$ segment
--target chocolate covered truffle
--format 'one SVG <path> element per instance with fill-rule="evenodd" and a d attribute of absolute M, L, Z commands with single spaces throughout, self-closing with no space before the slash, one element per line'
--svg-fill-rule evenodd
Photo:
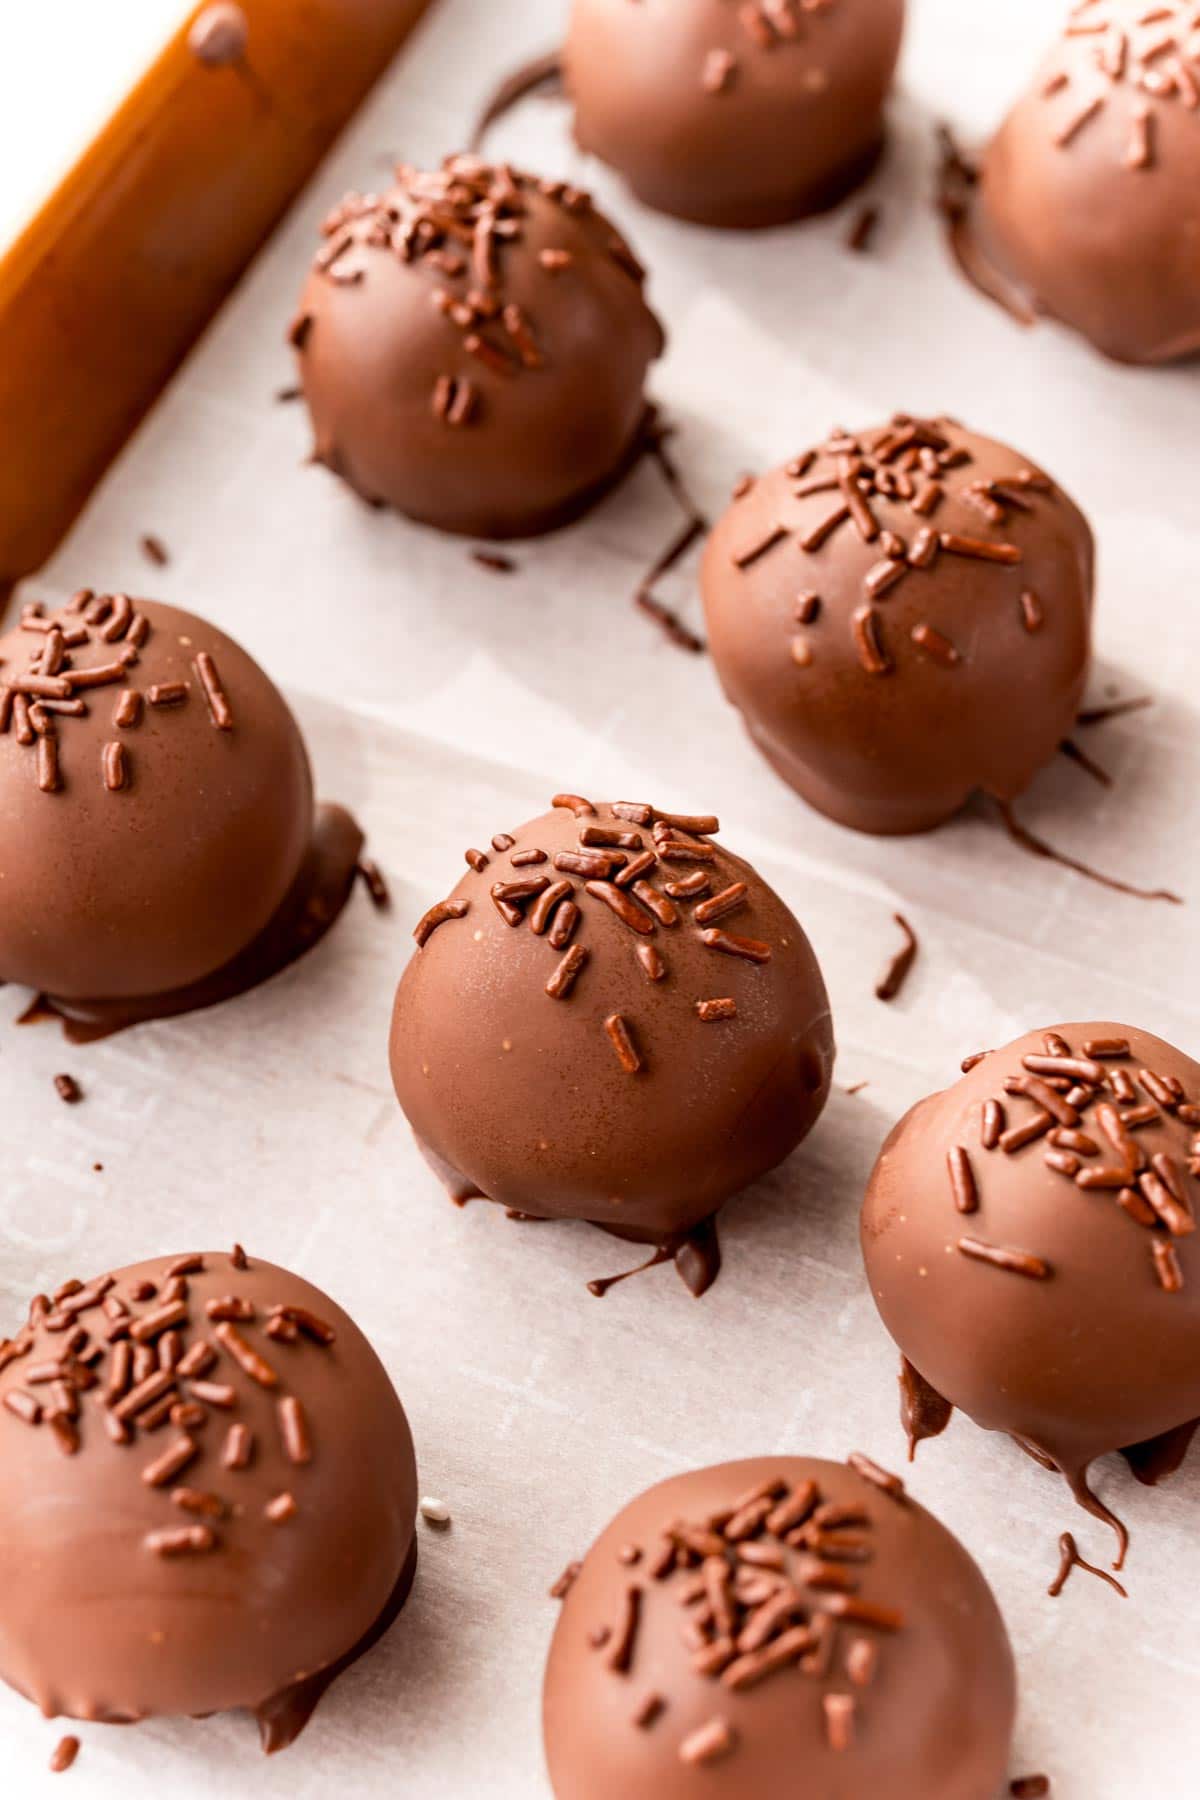
<path fill-rule="evenodd" d="M 943 1429 L 955 1405 L 985 1428 L 1006 1432 L 1046 1466 L 1061 1470 L 1084 1506 L 1123 1530 L 1087 1489 L 1087 1469 L 1094 1459 L 1121 1448 L 1142 1480 L 1153 1481 L 1179 1465 L 1200 1414 L 1200 1256 L 1195 1248 L 1194 1215 L 1200 1192 L 1200 1066 L 1161 1039 L 1123 1025 L 1092 1021 L 1032 1032 L 1003 1049 L 969 1060 L 962 1080 L 919 1103 L 893 1130 L 872 1176 L 863 1211 L 862 1238 L 869 1282 L 884 1321 L 903 1354 L 904 1415 L 912 1443 Z"/>
<path fill-rule="evenodd" d="M 324 240 L 290 331 L 315 432 L 315 455 L 365 497 L 444 530 L 493 539 L 544 533 L 580 514 L 623 473 L 641 445 L 647 414 L 644 386 L 648 369 L 663 348 L 663 331 L 644 299 L 644 272 L 622 237 L 580 189 L 460 155 L 433 173 L 402 167 L 385 195 L 348 196 L 324 223 Z"/>
<path fill-rule="evenodd" d="M 542 1702 L 546 1751 L 555 1800 L 757 1800 L 801 1792 L 807 1800 L 841 1800 L 886 1794 L 892 1800 L 996 1800 L 1005 1774 L 1015 1708 L 1015 1668 L 1004 1624 L 988 1585 L 961 1543 L 906 1493 L 903 1482 L 860 1455 L 841 1463 L 782 1455 L 726 1464 L 666 1480 L 626 1506 L 554 1592 L 566 1595 L 548 1661 Z"/>
<path fill-rule="evenodd" d="M 709 540 L 701 573 L 712 652 L 722 685 L 766 759 L 808 802 L 842 824 L 872 833 L 909 833 L 931 828 L 953 816 L 977 789 L 1006 803 L 1018 797 L 1054 753 L 1074 722 L 1088 672 L 1094 559 L 1091 531 L 1076 505 L 1043 471 L 1017 452 L 949 421 L 898 415 L 885 426 L 852 435 L 842 431 L 757 480 L 744 479 Z"/>
<path fill-rule="evenodd" d="M 711 816 L 682 816 L 639 803 L 602 804 L 564 793 L 549 813 L 466 854 L 468 873 L 416 927 L 417 949 L 398 987 L 390 1037 L 395 1090 L 421 1147 L 456 1199 L 485 1197 L 523 1216 L 584 1219 L 677 1258 L 681 1275 L 699 1293 L 716 1272 L 713 1216 L 727 1200 L 785 1158 L 813 1126 L 828 1096 L 834 1053 L 828 998 L 812 948 L 790 910 L 749 865 L 712 840 L 719 822 Z"/>
<path fill-rule="evenodd" d="M 883 110 L 895 71 L 903 29 L 904 0 L 684 0 L 575 0 L 563 54 L 564 79 L 573 102 L 577 143 L 618 170 L 644 204 L 688 220 L 718 227 L 751 228 L 775 225 L 831 206 L 866 177 L 879 156 L 884 136 Z"/>
<path fill-rule="evenodd" d="M 296 1275 L 235 1251 L 156 1259 L 34 1298 L 25 1325 L 0 1347 L 0 1676 L 47 1714 L 119 1724 L 167 1714 L 205 1715 L 242 1708 L 255 1713 L 265 1750 L 280 1750 L 297 1736 L 331 1681 L 374 1643 L 401 1610 L 415 1572 L 416 1471 L 409 1423 L 382 1365 L 358 1327 L 329 1298 Z"/>
<path fill-rule="evenodd" d="M 1161 363 L 1200 352 L 1200 14 L 1191 0 L 1170 0 L 1150 7 L 1141 0 L 1089 0 L 1072 8 L 1066 27 L 1026 94 L 1015 105 L 985 153 L 969 225 L 980 257 L 1032 308 L 1051 314 L 1115 359 L 1132 363 Z"/>
<path fill-rule="evenodd" d="M 84 590 L 57 612 L 30 606 L 0 646 L 0 978 L 39 990 L 82 1036 L 223 999 L 272 974 L 318 938 L 339 913 L 352 884 L 362 834 L 340 808 L 314 809 L 309 761 L 291 710 L 260 667 L 229 637 L 198 617 L 163 604 Z"/>

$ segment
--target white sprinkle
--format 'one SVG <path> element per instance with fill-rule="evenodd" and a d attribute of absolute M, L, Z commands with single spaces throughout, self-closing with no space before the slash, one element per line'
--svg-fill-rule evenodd
<path fill-rule="evenodd" d="M 447 1526 L 451 1520 L 450 1510 L 446 1503 L 434 1497 L 423 1497 L 419 1503 L 419 1511 L 427 1523 L 437 1526 Z"/>

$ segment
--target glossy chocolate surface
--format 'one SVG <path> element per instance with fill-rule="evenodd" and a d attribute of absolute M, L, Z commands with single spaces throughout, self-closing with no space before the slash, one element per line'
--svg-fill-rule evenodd
<path fill-rule="evenodd" d="M 390 1038 L 395 1088 L 415 1133 L 459 1196 L 476 1192 L 522 1214 L 587 1219 L 645 1243 L 665 1243 L 709 1217 L 728 1199 L 787 1156 L 813 1125 L 827 1098 L 834 1053 L 828 999 L 812 948 L 789 909 L 749 866 L 711 838 L 718 822 L 564 796 L 551 812 L 468 853 L 476 864 L 418 926 L 418 947 L 398 987 Z"/>
<path fill-rule="evenodd" d="M 1089 666 L 1094 550 L 1089 525 L 1071 499 L 1022 454 L 946 420 L 897 416 L 886 426 L 854 434 L 839 433 L 757 479 L 745 478 L 707 544 L 701 578 L 712 653 L 723 688 L 771 765 L 811 804 L 841 823 L 872 833 L 910 833 L 930 828 L 953 816 L 976 790 L 1011 802 L 1053 755 L 1075 721 Z"/>
<path fill-rule="evenodd" d="M 565 82 L 574 104 L 574 130 L 580 146 L 616 168 L 644 204 L 701 224 L 739 228 L 775 225 L 832 206 L 869 173 L 883 145 L 883 111 L 898 57 L 904 18 L 903 0 L 779 0 L 747 5 L 735 0 L 575 0 L 563 53 Z"/>
<path fill-rule="evenodd" d="M 665 1481 L 634 1500 L 608 1525 L 569 1580 L 546 1671 L 542 1708 L 547 1758 L 555 1800 L 705 1800 L 758 1800 L 796 1792 L 811 1800 L 859 1800 L 878 1795 L 910 1800 L 997 1800 L 1006 1768 L 1015 1704 L 1014 1666 L 1003 1622 L 985 1579 L 960 1543 L 883 1470 L 795 1457 L 767 1457 L 704 1469 Z"/>
<path fill-rule="evenodd" d="M 313 793 L 307 754 L 290 710 L 261 668 L 225 634 L 192 614 L 155 602 L 86 594 L 56 614 L 32 614 L 0 641 L 0 860 L 0 977 L 69 1001 L 143 1000 L 203 980 L 228 963 L 264 930 L 297 881 L 313 835 Z"/>
<path fill-rule="evenodd" d="M 1193 1218 L 1200 1199 L 1200 1066 L 1174 1047 L 1142 1031 L 1109 1022 L 1087 1022 L 1036 1031 L 985 1057 L 949 1088 L 919 1103 L 893 1130 L 872 1176 L 863 1209 L 862 1242 L 872 1293 L 893 1339 L 925 1383 L 984 1427 L 1006 1432 L 1064 1473 L 1086 1505 L 1086 1467 L 1104 1453 L 1127 1448 L 1148 1480 L 1181 1460 L 1190 1423 L 1200 1414 L 1200 1261 Z"/>
<path fill-rule="evenodd" d="M 297 1276 L 236 1252 L 159 1258 L 33 1301 L 28 1324 L 0 1347 L 0 1675 L 48 1714 L 121 1723 L 161 1714 L 206 1714 L 244 1707 L 259 1714 L 266 1748 L 282 1747 L 299 1731 L 327 1682 L 400 1608 L 415 1565 L 416 1470 L 408 1421 L 382 1365 L 358 1327 L 328 1297 Z"/>
<path fill-rule="evenodd" d="M 664 346 L 662 328 L 644 300 L 644 273 L 621 235 L 578 188 L 460 155 L 433 173 L 403 168 L 384 195 L 350 195 L 325 222 L 323 243 L 290 330 L 314 430 L 314 454 L 371 503 L 384 504 L 446 531 L 499 539 L 544 533 L 580 514 L 624 472 L 641 445 L 647 371 Z"/>

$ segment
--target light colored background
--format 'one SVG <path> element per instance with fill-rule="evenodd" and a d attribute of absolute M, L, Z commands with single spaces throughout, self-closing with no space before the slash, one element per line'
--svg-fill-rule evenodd
<path fill-rule="evenodd" d="M 635 1490 L 691 1464 L 772 1450 L 901 1459 L 892 1352 L 864 1288 L 856 1246 L 857 1199 L 887 1126 L 971 1050 L 1065 1016 L 1126 1017 L 1197 1051 L 1197 524 L 1194 452 L 1198 373 L 1119 371 L 1050 327 L 1026 337 L 962 286 L 946 265 L 930 206 L 932 120 L 946 114 L 977 139 L 1026 77 L 1048 25 L 1045 0 L 915 0 L 876 253 L 855 259 L 842 248 L 847 215 L 759 238 L 718 237 L 649 217 L 567 147 L 561 110 L 535 101 L 496 141 L 540 171 L 586 176 L 647 259 L 672 342 L 654 389 L 681 428 L 677 455 L 706 504 L 719 508 L 735 475 L 798 449 L 834 423 L 865 425 L 897 407 L 951 411 L 1030 450 L 1076 493 L 1098 524 L 1102 553 L 1095 696 L 1153 691 L 1156 708 L 1087 736 L 1118 784 L 1106 794 L 1065 761 L 1044 774 L 1023 808 L 1030 823 L 1080 855 L 1192 897 L 1180 911 L 1113 897 L 1015 853 L 980 810 L 928 839 L 889 843 L 848 835 L 806 811 L 759 763 L 719 698 L 708 661 L 683 656 L 630 609 L 629 590 L 677 522 L 653 470 L 643 469 L 580 528 L 516 551 L 521 573 L 505 581 L 474 566 L 464 545 L 361 508 L 324 473 L 304 467 L 304 413 L 271 398 L 293 375 L 281 339 L 323 209 L 348 186 L 378 184 L 386 151 L 430 160 L 455 147 L 493 75 L 557 38 L 559 0 L 443 0 L 132 445 L 34 592 L 118 584 L 194 607 L 234 631 L 297 696 L 323 789 L 358 809 L 394 887 L 394 914 L 374 915 L 361 897 L 322 949 L 272 985 L 226 1008 L 67 1052 L 51 1030 L 1 1031 L 0 1304 L 14 1318 L 32 1291 L 68 1274 L 235 1238 L 327 1286 L 373 1336 L 411 1413 L 427 1490 L 453 1505 L 451 1533 L 423 1532 L 419 1585 L 398 1629 L 333 1690 L 298 1748 L 265 1765 L 245 1718 L 86 1729 L 72 1794 L 396 1795 L 422 1800 L 542 1797 L 538 1688 L 554 1612 L 545 1587 Z M 826 969 L 839 1030 L 841 1086 L 811 1143 L 726 1215 L 722 1281 L 697 1305 L 668 1268 L 592 1301 L 583 1281 L 626 1265 L 624 1249 L 583 1226 L 516 1227 L 488 1208 L 452 1211 L 415 1155 L 387 1083 L 385 1041 L 390 1000 L 415 918 L 457 878 L 463 846 L 540 811 L 559 787 L 721 812 L 729 845 L 756 860 L 804 921 Z M 1115 1461 L 1098 1482 L 1133 1527 L 1129 1603 L 1079 1574 L 1056 1604 L 1043 1597 L 1064 1526 L 1097 1558 L 1109 1541 L 1016 1449 L 960 1420 L 920 1456 L 912 1488 L 963 1536 L 996 1587 L 1018 1650 L 1024 1697 L 1013 1773 L 1048 1769 L 1060 1800 L 1193 1794 L 1200 1755 L 1200 1623 L 1195 1605 L 1200 1461 L 1158 1494 L 1139 1489 Z M 0 1694 L 0 1790 L 40 1795 L 58 1729 Z M 888 1010 L 871 997 L 898 905 L 920 930 L 924 955 L 903 1000 Z M 68 1112 L 50 1086 L 65 1066 L 87 1087 L 87 1104 Z M 137 547 L 146 530 L 166 540 L 171 566 L 151 571 Z M 698 620 L 691 567 L 664 591 Z M 0 1028 L 22 1002 L 0 993 Z"/>
<path fill-rule="evenodd" d="M 4 163 L 0 171 L 0 246 L 5 246 L 59 182 L 127 93 L 133 77 L 153 60 L 189 9 L 186 0 L 117 0 L 117 4 L 97 5 L 91 0 L 36 0 L 18 9 L 18 0 L 8 0 L 0 19 L 0 135 Z"/>

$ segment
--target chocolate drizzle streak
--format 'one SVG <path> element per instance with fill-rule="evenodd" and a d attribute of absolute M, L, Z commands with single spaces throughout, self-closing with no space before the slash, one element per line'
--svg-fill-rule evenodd
<path fill-rule="evenodd" d="M 1070 1532 L 1064 1532 L 1059 1538 L 1060 1566 L 1047 1592 L 1049 1597 L 1056 1598 L 1062 1593 L 1073 1570 L 1078 1567 L 1109 1585 L 1123 1598 L 1128 1598 L 1127 1590 L 1114 1576 L 1090 1563 L 1080 1555 L 1075 1539 Z"/>
<path fill-rule="evenodd" d="M 903 915 L 896 913 L 893 918 L 904 936 L 904 943 L 890 960 L 875 988 L 876 999 L 889 1003 L 900 995 L 919 953 L 919 942 L 915 933 Z"/>
<path fill-rule="evenodd" d="M 919 1442 L 941 1435 L 947 1429 L 954 1412 L 954 1407 L 930 1385 L 906 1357 L 902 1356 L 899 1379 L 901 1391 L 901 1419 L 908 1442 L 908 1461 L 913 1462 Z"/>
<path fill-rule="evenodd" d="M 444 530 L 493 539 L 532 536 L 571 522 L 625 476 L 640 454 L 645 371 L 665 345 L 663 330 L 644 301 L 645 273 L 629 246 L 581 187 L 459 154 L 432 172 L 401 164 L 385 193 L 349 193 L 326 218 L 312 272 L 287 337 L 296 351 L 315 431 L 314 461 L 325 465 L 372 505 L 389 505 Z M 396 412 L 386 416 L 362 402 L 362 364 L 373 357 L 398 391 Z M 424 405 L 432 432 L 415 429 L 410 410 Z"/>
<path fill-rule="evenodd" d="M 1183 898 L 1170 890 L 1144 888 L 1098 871 L 1090 865 L 1059 850 L 1036 835 L 1018 820 L 1011 804 L 997 800 L 997 811 L 1007 834 L 1018 847 L 1039 859 L 1049 861 L 1111 891 L 1141 899 L 1179 905 L 1184 904 Z"/>

